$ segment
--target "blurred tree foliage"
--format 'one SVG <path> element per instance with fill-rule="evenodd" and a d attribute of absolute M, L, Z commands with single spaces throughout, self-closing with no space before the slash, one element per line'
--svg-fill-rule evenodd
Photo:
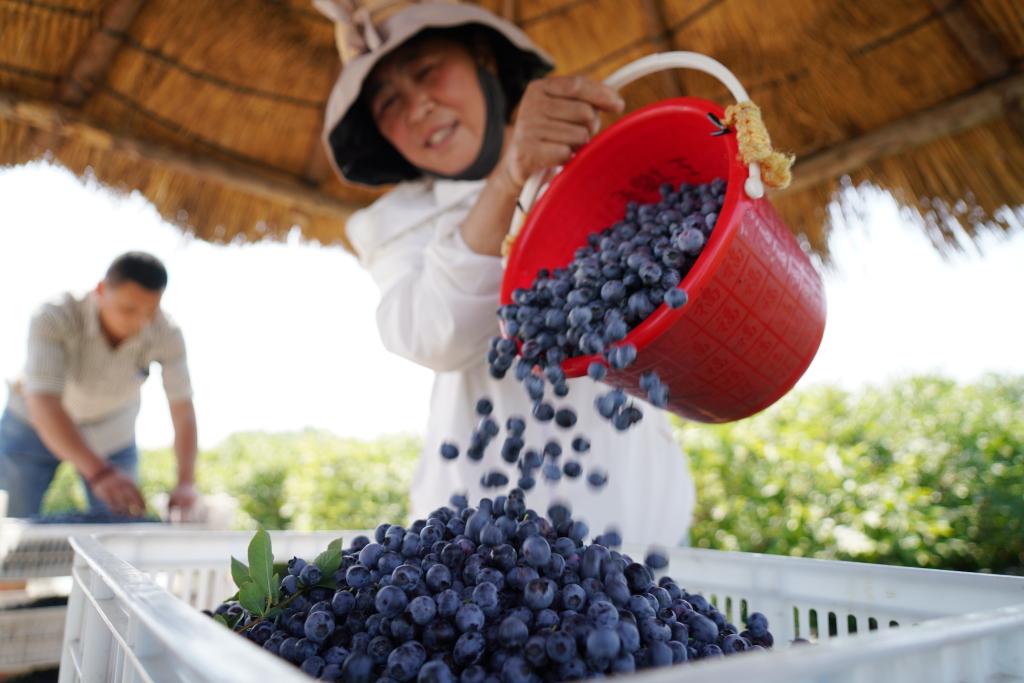
<path fill-rule="evenodd" d="M 917 377 L 852 392 L 829 386 L 797 390 L 764 413 L 726 426 L 677 423 L 677 434 L 687 453 L 700 496 L 692 530 L 692 544 L 699 547 L 963 570 L 1018 571 L 1024 566 L 1024 377 L 990 377 L 965 386 L 939 377 Z M 227 492 L 241 502 L 240 526 L 301 529 L 370 528 L 383 521 L 402 522 L 407 516 L 407 492 L 420 450 L 419 438 L 398 435 L 368 442 L 338 437 L 318 430 L 289 434 L 241 433 L 202 453 L 198 471 L 203 492 Z M 149 496 L 173 487 L 175 467 L 171 450 L 144 452 L 141 465 L 144 492 Z M 85 501 L 75 475 L 63 466 L 45 501 L 50 511 L 80 508 Z"/>

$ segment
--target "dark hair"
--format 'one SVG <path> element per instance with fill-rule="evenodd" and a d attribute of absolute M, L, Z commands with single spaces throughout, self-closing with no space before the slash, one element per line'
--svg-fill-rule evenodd
<path fill-rule="evenodd" d="M 159 259 L 148 253 L 135 251 L 123 254 L 113 261 L 106 273 L 105 280 L 110 286 L 117 286 L 127 281 L 131 281 L 152 292 L 159 292 L 165 290 L 168 280 L 168 275 L 166 269 Z"/>
<path fill-rule="evenodd" d="M 419 178 L 422 174 L 421 170 L 412 165 L 381 134 L 374 122 L 364 86 L 362 93 L 339 124 L 330 132 L 328 139 L 333 153 L 344 176 L 351 181 L 371 185 L 383 185 Z M 506 123 L 511 120 L 512 112 L 518 104 L 529 82 L 546 74 L 551 68 L 535 54 L 518 48 L 499 32 L 491 28 L 477 24 L 468 24 L 449 28 L 427 28 L 406 41 L 405 45 L 433 38 L 441 38 L 464 44 L 474 55 L 481 49 L 488 49 L 493 56 L 498 78 L 505 92 L 507 104 Z"/>

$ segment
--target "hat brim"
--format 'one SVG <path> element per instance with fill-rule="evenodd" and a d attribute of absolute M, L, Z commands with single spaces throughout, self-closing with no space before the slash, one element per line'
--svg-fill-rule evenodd
<path fill-rule="evenodd" d="M 367 167 L 367 160 L 346 158 L 345 142 L 354 138 L 341 128 L 347 126 L 366 80 L 379 62 L 418 34 L 428 29 L 454 28 L 469 25 L 478 25 L 494 30 L 509 42 L 511 46 L 535 58 L 544 73 L 554 68 L 554 61 L 549 54 L 534 43 L 521 29 L 486 10 L 472 5 L 459 3 L 425 3 L 414 5 L 388 18 L 378 30 L 385 38 L 381 46 L 375 50 L 358 56 L 346 64 L 331 93 L 326 110 L 322 140 L 333 168 L 339 176 L 350 182 L 374 186 L 396 182 L 407 176 L 412 168 L 390 144 L 379 150 L 381 158 L 375 160 L 383 167 L 399 167 L 401 172 L 389 171 L 379 172 Z M 363 131 L 364 135 L 375 133 L 383 141 L 373 125 L 373 131 Z M 402 161 L 407 168 L 401 169 Z"/>

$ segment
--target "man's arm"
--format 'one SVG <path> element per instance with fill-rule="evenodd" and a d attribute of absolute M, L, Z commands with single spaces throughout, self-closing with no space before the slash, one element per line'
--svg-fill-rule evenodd
<path fill-rule="evenodd" d="M 170 497 L 170 507 L 176 507 L 186 510 L 190 509 L 198 498 L 195 489 L 195 463 L 198 449 L 196 416 L 192 399 L 184 399 L 170 402 L 170 412 L 175 434 L 174 448 L 178 466 L 178 483 Z"/>
<path fill-rule="evenodd" d="M 69 462 L 85 477 L 94 493 L 116 513 L 141 514 L 145 507 L 142 496 L 134 482 L 129 476 L 114 469 L 86 444 L 79 431 L 61 404 L 61 397 L 53 394 L 33 393 L 25 396 L 31 423 L 48 449 L 60 459 Z"/>

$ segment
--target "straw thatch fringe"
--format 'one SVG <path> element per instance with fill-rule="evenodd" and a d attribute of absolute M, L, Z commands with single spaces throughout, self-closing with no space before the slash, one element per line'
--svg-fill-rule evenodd
<path fill-rule="evenodd" d="M 868 183 L 890 192 L 905 211 L 905 217 L 919 225 L 942 253 L 949 253 L 961 250 L 960 235 L 974 236 L 984 231 L 1009 230 L 1013 227 L 1001 210 L 1006 208 L 1020 210 L 1021 204 L 1008 204 L 1006 197 L 1024 197 L 1024 147 L 1019 143 L 1018 132 L 1003 118 L 953 136 L 940 139 L 898 156 L 878 160 L 850 175 L 849 182 L 855 187 Z M 805 237 L 810 248 L 819 254 L 828 255 L 828 232 L 836 226 L 836 221 L 853 222 L 865 220 L 864 207 L 840 191 L 842 181 L 837 179 L 794 193 L 771 197 L 772 201 L 792 229 Z M 838 202 L 837 211 L 831 215 L 827 208 L 830 202 Z"/>
<path fill-rule="evenodd" d="M 100 150 L 73 140 L 65 140 L 49 145 L 49 152 L 39 145 L 37 132 L 27 126 L 0 120 L 0 166 L 8 166 L 46 157 L 66 167 L 81 178 L 91 176 L 116 191 L 128 192 L 137 190 L 149 199 L 163 218 L 189 234 L 216 243 L 253 242 L 265 239 L 284 240 L 296 227 L 304 238 L 326 245 L 336 245 L 351 250 L 344 233 L 343 222 L 336 217 L 315 214 L 301 208 L 267 200 L 214 183 L 208 183 L 183 173 L 170 170 L 148 161 L 128 157 L 116 151 Z"/>
<path fill-rule="evenodd" d="M 57 119 L 69 113 L 116 137 L 143 143 L 158 154 L 126 154 L 115 145 L 90 145 L 80 131 L 54 122 L 31 130 L 25 118 L 0 119 L 0 166 L 26 162 L 52 150 L 54 158 L 81 175 L 90 167 L 98 179 L 114 187 L 142 191 L 165 217 L 193 234 L 214 241 L 280 239 L 298 224 L 306 237 L 328 244 L 344 244 L 340 214 L 322 215 L 312 194 L 342 206 L 366 204 L 381 193 L 346 185 L 329 173 L 318 145 L 323 106 L 339 68 L 331 26 L 306 0 L 203 0 L 146 2 L 123 28 L 106 32 L 118 45 L 109 60 L 90 59 L 87 46 L 108 16 L 112 0 L 0 0 L 0 98 L 56 105 L 76 72 L 85 72 L 95 86 L 78 109 L 58 109 Z M 512 18 L 556 58 L 560 72 L 602 78 L 629 61 L 661 49 L 685 49 L 711 55 L 732 69 L 762 110 L 774 145 L 797 155 L 796 189 L 771 198 L 809 247 L 825 255 L 832 222 L 857 219 L 857 208 L 836 179 L 801 188 L 800 158 L 842 149 L 894 124 L 1024 70 L 1024 5 L 1018 0 L 788 0 L 768 3 L 740 0 L 479 0 L 478 4 Z M 1009 227 L 996 214 L 1003 205 L 1024 205 L 1024 98 L 1007 104 L 1006 118 L 992 120 L 904 151 L 883 149 L 888 155 L 852 172 L 853 185 L 870 182 L 892 191 L 942 250 L 957 249 L 958 224 L 968 232 Z M 673 71 L 643 79 L 623 91 L 631 109 L 682 94 L 731 104 L 726 92 L 707 75 Z M 163 163 L 175 155 L 220 163 L 238 173 L 190 174 L 188 163 Z M 274 178 L 278 189 L 259 193 L 262 178 Z M 831 199 L 839 200 L 839 211 L 828 210 Z M 958 24 L 970 14 L 970 27 Z M 830 168 L 828 176 L 849 170 Z"/>

